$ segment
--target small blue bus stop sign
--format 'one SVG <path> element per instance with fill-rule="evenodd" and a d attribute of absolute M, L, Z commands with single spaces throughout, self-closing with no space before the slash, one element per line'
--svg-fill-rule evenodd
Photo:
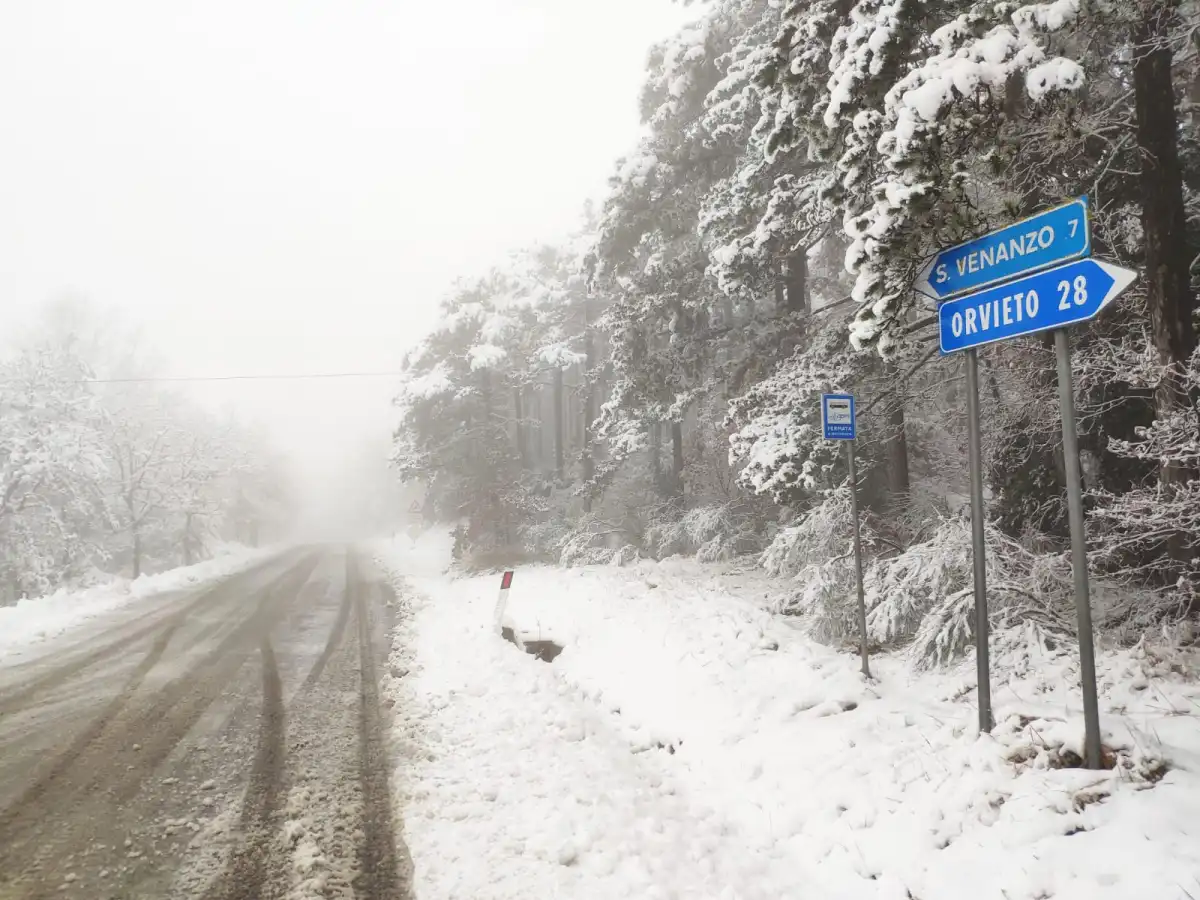
<path fill-rule="evenodd" d="M 827 440 L 854 440 L 856 436 L 855 402 L 853 396 L 848 394 L 823 394 L 821 403 L 823 436 Z"/>
<path fill-rule="evenodd" d="M 827 440 L 843 441 L 846 452 L 849 479 L 848 481 L 854 527 L 853 542 L 857 587 L 861 669 L 864 676 L 870 678 L 868 643 L 860 523 L 858 508 L 858 480 L 855 455 L 856 421 L 854 396 L 848 394 L 822 394 L 821 399 L 822 436 Z"/>

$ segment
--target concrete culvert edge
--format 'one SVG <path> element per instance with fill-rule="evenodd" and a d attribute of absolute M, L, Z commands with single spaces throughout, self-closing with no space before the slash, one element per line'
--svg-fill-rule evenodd
<path fill-rule="evenodd" d="M 503 626 L 501 634 L 504 640 L 508 641 L 523 651 L 545 662 L 550 663 L 563 651 L 564 646 L 550 640 L 523 641 L 519 640 L 511 627 Z"/>

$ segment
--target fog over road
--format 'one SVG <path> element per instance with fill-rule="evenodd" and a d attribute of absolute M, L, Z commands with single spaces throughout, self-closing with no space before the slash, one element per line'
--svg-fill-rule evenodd
<path fill-rule="evenodd" d="M 339 546 L 293 550 L 218 582 L 140 600 L 45 647 L 45 653 L 0 671 L 0 900 L 48 897 L 243 900 L 255 898 L 347 898 L 391 900 L 410 897 L 411 865 L 399 836 L 399 811 L 393 808 L 378 679 L 395 610 L 391 589 L 366 558 Z"/>

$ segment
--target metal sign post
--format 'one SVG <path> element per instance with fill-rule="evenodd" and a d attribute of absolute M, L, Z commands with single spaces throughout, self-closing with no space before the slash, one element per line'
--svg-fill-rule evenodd
<path fill-rule="evenodd" d="M 855 450 L 856 428 L 855 402 L 853 396 L 848 394 L 823 394 L 821 403 L 823 437 L 827 440 L 840 440 L 846 443 L 853 523 L 853 544 L 856 572 L 861 669 L 864 676 L 870 678 L 861 539 L 857 492 L 857 476 Z"/>
<path fill-rule="evenodd" d="M 986 588 L 986 564 L 985 513 L 983 496 L 982 449 L 977 350 L 973 349 L 967 351 L 966 365 L 968 401 L 968 438 L 975 615 L 975 632 L 977 676 L 978 719 L 980 732 L 990 732 L 994 723 L 991 704 L 990 675 L 989 624 Z"/>
<path fill-rule="evenodd" d="M 851 495 L 852 515 L 854 520 L 853 547 L 856 571 L 858 623 L 859 627 L 861 670 L 865 677 L 870 678 L 865 601 L 860 525 L 857 497 L 857 476 L 854 440 L 848 440 L 846 444 Z"/>
<path fill-rule="evenodd" d="M 1075 596 L 1078 622 L 1085 731 L 1085 766 L 1097 769 L 1102 761 L 1079 457 L 1067 326 L 1094 318 L 1137 278 L 1136 272 L 1088 257 L 1091 250 L 1086 198 L 1080 198 L 996 232 L 936 254 L 922 272 L 914 288 L 943 301 L 938 310 L 940 353 L 967 352 L 968 414 L 980 730 L 989 730 L 992 724 L 988 643 L 988 623 L 977 348 L 993 342 L 1048 330 L 1055 331 Z"/>
<path fill-rule="evenodd" d="M 1064 328 L 1054 332 L 1057 362 L 1059 394 L 1062 423 L 1064 460 L 1071 541 L 1072 564 L 1079 645 L 1085 728 L 1084 763 L 1088 769 L 1099 769 L 1101 764 L 1101 743 L 1096 678 L 1093 630 L 1091 616 L 1081 479 L 1068 330 Z"/>

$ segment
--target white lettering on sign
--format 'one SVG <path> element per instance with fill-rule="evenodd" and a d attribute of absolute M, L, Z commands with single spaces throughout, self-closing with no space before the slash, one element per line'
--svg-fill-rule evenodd
<path fill-rule="evenodd" d="M 1072 283 L 1067 281 L 1059 281 L 1058 288 L 1061 292 L 1058 310 L 1063 311 L 1069 311 L 1071 307 L 1069 300 L 1072 296 L 1074 304 L 1081 306 L 1086 304 L 1088 296 L 1087 289 L 1087 281 L 1085 276 L 1079 275 L 1074 280 L 1073 287 L 1074 291 L 1072 295 Z"/>
<path fill-rule="evenodd" d="M 1040 303 L 1037 292 L 1031 290 L 1026 292 L 1018 292 L 954 312 L 951 317 L 950 324 L 951 333 L 955 337 L 984 333 L 1000 326 L 1007 326 L 1036 317 Z M 1062 282 L 1060 289 L 1068 283 Z"/>
<path fill-rule="evenodd" d="M 1051 225 L 1045 225 L 1038 230 L 1027 232 L 990 247 L 985 247 L 965 255 L 954 261 L 960 278 L 969 273 L 977 273 L 988 267 L 1050 248 L 1054 242 L 1055 234 Z M 948 279 L 944 264 L 939 264 L 935 270 L 935 281 L 940 284 Z"/>

